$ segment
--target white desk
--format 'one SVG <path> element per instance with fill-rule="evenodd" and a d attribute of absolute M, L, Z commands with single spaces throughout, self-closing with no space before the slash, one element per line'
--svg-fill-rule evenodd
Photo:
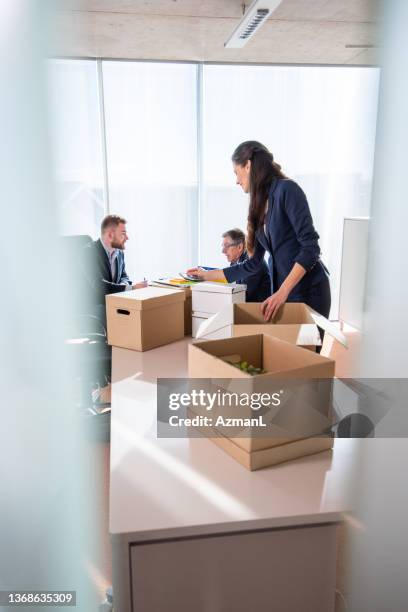
<path fill-rule="evenodd" d="M 143 353 L 113 348 L 110 507 L 110 530 L 113 548 L 113 580 L 115 608 L 119 612 L 137 611 L 150 612 L 204 612 L 227 611 L 329 612 L 334 609 L 336 526 L 349 506 L 347 487 L 353 459 L 354 440 L 337 440 L 333 453 L 329 451 L 255 472 L 249 472 L 207 439 L 156 439 L 156 377 L 187 377 L 187 346 L 191 339 L 184 340 Z"/>

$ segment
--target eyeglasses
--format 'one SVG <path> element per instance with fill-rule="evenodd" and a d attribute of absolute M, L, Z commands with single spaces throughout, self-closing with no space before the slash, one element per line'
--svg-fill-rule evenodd
<path fill-rule="evenodd" d="M 222 244 L 222 250 L 226 250 L 230 248 L 230 247 L 237 246 L 242 243 L 235 242 L 231 242 L 231 243 Z"/>

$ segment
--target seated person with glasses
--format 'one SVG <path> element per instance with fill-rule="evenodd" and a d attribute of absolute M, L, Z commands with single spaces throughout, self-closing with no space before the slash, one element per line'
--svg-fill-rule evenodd
<path fill-rule="evenodd" d="M 246 302 L 262 302 L 271 295 L 271 280 L 266 260 L 262 265 L 254 274 L 244 279 L 235 281 L 247 285 L 246 298 Z M 244 262 L 249 258 L 245 248 L 245 234 L 239 228 L 234 228 L 222 234 L 222 252 L 226 255 L 227 259 L 231 266 L 235 264 Z"/>

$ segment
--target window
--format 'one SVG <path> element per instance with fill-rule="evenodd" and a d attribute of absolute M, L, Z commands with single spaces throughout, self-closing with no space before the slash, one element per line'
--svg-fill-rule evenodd
<path fill-rule="evenodd" d="M 319 234 L 323 260 L 331 272 L 332 302 L 332 317 L 337 317 L 338 309 L 343 217 L 369 215 L 374 148 L 379 74 L 378 69 L 358 68 L 235 66 L 204 66 L 204 135 L 203 164 L 204 192 L 200 218 L 200 261 L 208 265 L 221 266 L 227 265 L 220 251 L 221 234 L 228 229 L 237 226 L 245 230 L 248 205 L 248 198 L 236 184 L 230 159 L 235 147 L 244 140 L 258 140 L 269 148 L 285 174 L 299 183 L 307 196 L 316 228 Z"/>
<path fill-rule="evenodd" d="M 52 122 L 51 129 L 56 179 L 56 187 L 60 216 L 61 234 L 88 234 L 94 237 L 98 236 L 100 223 L 105 213 L 102 146 L 100 109 L 98 93 L 97 66 L 96 61 L 68 60 L 53 60 L 49 66 L 50 101 Z"/>
<path fill-rule="evenodd" d="M 187 268 L 196 258 L 197 176 L 196 65 L 103 61 L 103 80 L 105 100 L 105 111 L 110 211 L 124 216 L 128 222 L 129 241 L 126 246 L 128 272 L 136 281 L 145 276 L 151 279 L 174 274 Z"/>
<path fill-rule="evenodd" d="M 108 186 L 109 212 L 122 215 L 128 220 L 127 269 L 132 280 L 172 275 L 196 264 L 222 267 L 228 264 L 221 252 L 221 234 L 235 226 L 245 229 L 249 197 L 236 185 L 230 158 L 235 147 L 244 140 L 258 140 L 267 145 L 287 176 L 297 181 L 306 194 L 320 239 L 323 260 L 331 272 L 332 318 L 338 314 L 343 219 L 347 216 L 369 216 L 372 178 L 379 77 L 379 70 L 373 68 L 210 65 L 122 61 L 100 61 L 101 71 L 96 61 L 58 60 L 51 63 L 56 166 L 63 233 L 88 233 L 97 237 L 101 218 L 108 208 L 104 198 L 104 184 Z M 98 92 L 104 90 L 104 115 L 101 119 Z M 105 143 L 102 138 L 101 124 L 105 126 Z"/>

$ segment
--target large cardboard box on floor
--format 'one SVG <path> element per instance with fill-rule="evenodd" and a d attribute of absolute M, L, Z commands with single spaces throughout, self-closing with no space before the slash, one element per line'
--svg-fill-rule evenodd
<path fill-rule="evenodd" d="M 345 346 L 347 346 L 346 338 L 336 326 L 326 318 L 316 312 L 304 303 L 285 303 L 279 310 L 277 317 L 271 321 L 265 321 L 261 311 L 261 303 L 241 303 L 239 304 L 232 304 L 212 316 L 201 320 L 201 325 L 197 328 L 195 337 L 203 339 L 216 339 L 243 336 L 254 334 L 264 333 L 308 349 L 315 351 L 316 347 L 321 345 L 321 341 L 318 326 L 324 330 Z"/>
<path fill-rule="evenodd" d="M 259 427 L 234 428 L 218 426 L 211 430 L 207 429 L 202 432 L 249 469 L 255 469 L 332 447 L 331 437 L 319 435 L 330 425 L 334 361 L 266 334 L 248 336 L 202 342 L 189 346 L 189 377 L 193 379 L 203 379 L 203 387 L 219 383 L 230 393 L 258 394 L 267 392 L 271 395 L 284 387 L 285 398 L 275 412 L 268 410 L 269 423 L 267 436 L 263 437 Z M 230 362 L 238 360 L 246 362 L 258 368 L 263 368 L 266 372 L 254 376 L 240 370 Z M 234 416 L 245 419 L 255 416 L 251 408 L 239 406 L 234 412 Z M 215 406 L 213 423 L 224 409 Z M 204 411 L 190 406 L 191 411 L 199 415 Z M 279 411 L 279 419 L 274 418 Z M 278 451 L 277 447 L 287 447 Z"/>
<path fill-rule="evenodd" d="M 185 292 L 178 289 L 151 287 L 147 287 L 130 291 L 107 295 L 106 301 L 108 344 L 119 347 L 140 351 L 144 351 L 184 338 L 184 310 Z"/>
<path fill-rule="evenodd" d="M 196 312 L 200 313 L 215 314 L 231 304 L 245 302 L 246 296 L 246 285 L 242 285 L 233 283 L 209 282 L 200 282 L 192 287 L 192 305 L 193 317 Z"/>

